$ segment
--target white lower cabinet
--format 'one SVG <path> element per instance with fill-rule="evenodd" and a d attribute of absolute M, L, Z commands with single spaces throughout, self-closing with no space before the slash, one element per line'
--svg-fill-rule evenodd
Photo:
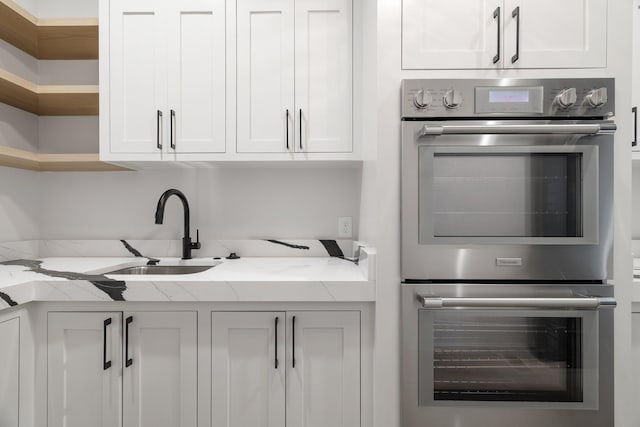
<path fill-rule="evenodd" d="M 211 363 L 211 399 L 200 395 L 200 404 L 211 404 L 211 427 L 361 427 L 361 311 L 211 311 L 211 320 L 200 308 L 200 326 L 197 311 L 107 311 L 99 312 L 46 310 L 47 376 L 46 415 L 48 427 L 198 427 L 198 365 Z M 19 318 L 0 323 L 0 339 L 7 344 L 0 347 L 0 366 L 11 366 L 0 373 L 0 427 L 18 427 Z M 207 335 L 211 326 L 211 355 L 198 353 L 209 349 L 198 345 L 198 330 Z"/>
<path fill-rule="evenodd" d="M 344 427 L 359 427 L 361 410 L 360 379 L 361 342 L 360 337 L 360 312 L 289 312 L 288 317 L 288 339 L 291 344 L 287 350 L 287 427 L 312 427 L 321 426 Z"/>
<path fill-rule="evenodd" d="M 197 314 L 189 312 L 140 312 L 138 313 L 125 313 L 125 345 L 123 379 L 123 427 L 197 427 Z"/>
<path fill-rule="evenodd" d="M 111 312 L 102 313 L 54 312 L 48 314 L 48 375 L 47 379 L 48 399 L 48 427 L 119 427 L 122 423 L 123 427 L 195 427 L 197 423 L 197 314 L 193 312 L 141 312 L 131 313 Z"/>
<path fill-rule="evenodd" d="M 217 312 L 212 313 L 212 427 L 242 427 L 259 425 L 269 427 L 311 427 L 315 426 L 360 427 L 360 375 L 361 346 L 360 337 L 360 313 L 356 311 L 302 311 L 298 312 Z"/>
<path fill-rule="evenodd" d="M 212 320 L 212 427 L 239 427 L 252 426 L 279 427 L 285 425 L 285 312 L 213 312 Z"/>
<path fill-rule="evenodd" d="M 640 317 L 640 312 L 632 312 L 632 356 L 633 366 L 632 370 L 633 386 L 633 395 L 635 400 L 640 394 Z M 632 426 L 640 426 L 640 405 L 634 405 L 633 419 Z"/>
<path fill-rule="evenodd" d="M 16 318 L 0 321 L 0 363 L 0 426 L 5 427 L 18 427 L 19 423 L 19 396 L 20 386 L 19 382 L 20 362 L 20 318 Z"/>
<path fill-rule="evenodd" d="M 121 368 L 121 342 L 120 337 L 121 313 L 62 313 L 48 314 L 48 375 L 47 382 L 48 398 L 47 427 L 114 427 L 120 425 L 119 418 L 121 403 L 120 376 Z"/>

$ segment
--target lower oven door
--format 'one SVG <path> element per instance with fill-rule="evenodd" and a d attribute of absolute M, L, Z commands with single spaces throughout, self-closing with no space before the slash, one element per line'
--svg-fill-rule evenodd
<path fill-rule="evenodd" d="M 540 296 L 540 292 L 530 292 L 532 296 L 500 297 L 437 296 L 431 289 L 412 289 L 411 294 L 412 325 L 405 324 L 403 328 L 412 330 L 411 335 L 404 338 L 405 374 L 404 381 L 405 427 L 425 426 L 424 420 L 429 419 L 428 427 L 451 426 L 465 427 L 496 426 L 517 421 L 518 427 L 544 426 L 549 427 L 589 427 L 613 425 L 613 360 L 612 355 L 613 311 L 608 308 L 616 304 L 611 297 L 593 296 L 575 289 L 568 292 L 556 292 L 557 296 Z"/>

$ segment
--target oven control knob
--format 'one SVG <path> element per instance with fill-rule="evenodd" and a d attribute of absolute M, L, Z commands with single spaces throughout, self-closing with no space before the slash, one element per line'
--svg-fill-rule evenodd
<path fill-rule="evenodd" d="M 460 91 L 454 89 L 447 91 L 443 98 L 443 102 L 446 108 L 451 109 L 457 108 L 462 105 L 462 95 Z"/>
<path fill-rule="evenodd" d="M 414 101 L 414 106 L 419 109 L 423 109 L 430 105 L 432 102 L 432 97 L 430 93 L 423 90 L 419 90 L 414 96 L 413 103 Z"/>
<path fill-rule="evenodd" d="M 608 100 L 608 95 L 607 88 L 603 88 L 594 89 L 590 91 L 586 97 L 586 102 L 593 108 L 597 108 L 602 106 L 606 104 Z"/>
<path fill-rule="evenodd" d="M 562 109 L 566 109 L 572 107 L 576 103 L 577 99 L 577 94 L 575 88 L 563 89 L 556 97 L 555 100 L 556 105 Z"/>

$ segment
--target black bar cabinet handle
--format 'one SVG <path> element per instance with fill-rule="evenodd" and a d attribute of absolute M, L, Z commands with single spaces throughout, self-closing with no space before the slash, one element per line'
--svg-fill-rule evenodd
<path fill-rule="evenodd" d="M 299 142 L 300 150 L 303 150 L 303 128 L 302 130 L 303 124 L 303 120 L 302 109 L 300 109 L 299 112 L 299 123 L 300 121 L 299 128 L 299 135 L 300 139 Z"/>
<path fill-rule="evenodd" d="M 162 137 L 161 139 L 162 133 L 162 119 L 163 115 L 162 111 L 158 110 L 157 111 L 157 148 L 161 151 L 163 147 L 162 142 Z"/>
<path fill-rule="evenodd" d="M 513 18 L 516 18 L 516 52 L 513 56 L 511 60 L 512 64 L 518 61 L 519 60 L 520 38 L 520 7 L 518 6 L 513 10 L 512 15 Z"/>
<path fill-rule="evenodd" d="M 103 370 L 106 370 L 112 367 L 112 363 L 111 361 L 107 361 L 107 330 L 108 326 L 112 324 L 112 320 L 113 319 L 109 318 L 104 320 L 103 327 Z"/>
<path fill-rule="evenodd" d="M 634 107 L 632 108 L 632 112 L 634 115 L 634 138 L 632 142 L 632 147 L 633 147 L 637 146 L 638 142 L 638 107 Z"/>
<path fill-rule="evenodd" d="M 170 145 L 173 150 L 177 149 L 176 148 L 176 142 L 174 136 L 175 130 L 174 126 L 176 115 L 176 114 L 175 110 L 170 110 Z"/>
<path fill-rule="evenodd" d="M 500 60 L 501 37 L 501 8 L 499 5 L 495 10 L 493 14 L 493 18 L 498 20 L 497 21 L 497 47 L 496 54 L 493 58 L 493 64 L 497 64 Z"/>
<path fill-rule="evenodd" d="M 133 322 L 133 318 L 134 317 L 130 316 L 126 318 L 125 337 L 125 357 L 126 361 L 124 366 L 129 367 L 133 364 L 133 359 L 129 357 L 129 325 Z"/>
<path fill-rule="evenodd" d="M 292 367 L 294 368 L 296 367 L 295 350 L 295 322 L 296 318 L 294 315 L 292 318 Z"/>
<path fill-rule="evenodd" d="M 290 116 L 289 109 L 287 109 L 286 112 L 286 149 L 289 150 L 289 120 Z"/>
<path fill-rule="evenodd" d="M 275 320 L 275 369 L 278 369 L 279 365 L 278 354 L 278 329 L 279 317 L 276 317 Z"/>

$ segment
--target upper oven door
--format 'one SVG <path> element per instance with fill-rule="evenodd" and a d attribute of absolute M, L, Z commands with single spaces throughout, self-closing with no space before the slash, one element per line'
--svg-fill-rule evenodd
<path fill-rule="evenodd" d="M 574 248 L 583 248 L 593 262 L 596 256 L 600 270 L 586 280 L 603 280 L 601 242 L 609 236 L 600 232 L 610 226 L 612 182 L 612 135 L 599 133 L 593 124 L 564 123 L 498 122 L 442 123 L 405 122 L 403 126 L 403 215 L 403 261 L 408 269 L 403 268 L 403 278 L 408 279 L 508 279 L 568 279 L 564 258 L 572 258 Z M 475 253 L 485 254 L 482 260 Z"/>
<path fill-rule="evenodd" d="M 418 227 L 419 244 L 549 244 L 562 245 L 598 244 L 598 145 L 466 146 L 449 146 L 418 144 L 418 151 Z"/>

